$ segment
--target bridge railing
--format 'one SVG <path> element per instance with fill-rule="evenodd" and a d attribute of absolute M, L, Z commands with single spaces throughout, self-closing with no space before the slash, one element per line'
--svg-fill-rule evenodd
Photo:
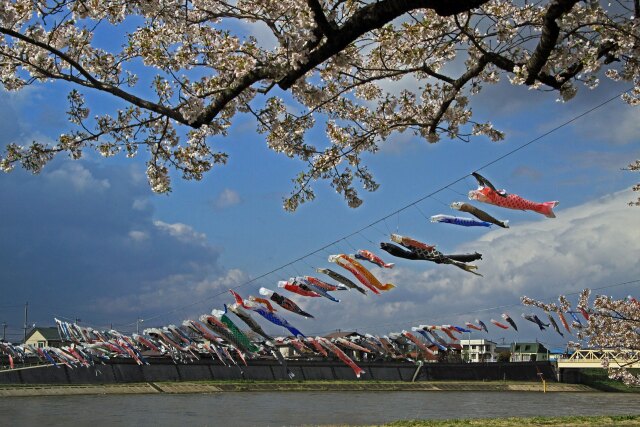
<path fill-rule="evenodd" d="M 581 349 L 575 351 L 569 358 L 558 358 L 558 366 L 564 368 L 577 367 L 602 367 L 602 364 L 605 359 L 609 361 L 609 366 L 615 368 L 619 367 L 640 368 L 640 351 L 631 349 Z"/>

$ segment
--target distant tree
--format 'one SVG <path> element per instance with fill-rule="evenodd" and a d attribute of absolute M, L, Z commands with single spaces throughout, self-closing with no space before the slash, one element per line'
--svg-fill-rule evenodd
<path fill-rule="evenodd" d="M 597 296 L 591 304 L 589 303 L 590 289 L 585 289 L 581 294 L 577 306 L 577 310 L 584 310 L 589 318 L 582 327 L 574 321 L 573 326 L 579 342 L 572 342 L 568 344 L 574 348 L 586 347 L 599 349 L 632 350 L 625 354 L 630 358 L 628 362 L 629 366 L 634 363 L 640 362 L 640 302 L 632 297 L 621 299 L 614 299 L 608 296 Z M 603 366 L 609 369 L 609 374 L 611 378 L 623 380 L 628 385 L 640 386 L 640 375 L 632 373 L 624 366 L 620 368 L 610 364 L 606 359 Z M 534 300 L 525 296 L 522 300 L 523 304 L 537 307 L 550 312 L 566 312 L 572 309 L 566 297 L 560 296 L 558 305 L 554 303 L 549 304 Z"/>
<path fill-rule="evenodd" d="M 499 353 L 497 358 L 497 362 L 510 362 L 511 354 L 511 352 L 507 351 L 503 351 Z"/>
<path fill-rule="evenodd" d="M 438 351 L 437 358 L 438 362 L 443 363 L 463 363 L 463 358 L 460 351 L 458 351 L 451 349 L 442 351 Z"/>
<path fill-rule="evenodd" d="M 184 179 L 199 179 L 215 165 L 226 163 L 228 155 L 214 148 L 215 138 L 223 138 L 238 114 L 253 116 L 258 133 L 265 134 L 269 147 L 306 165 L 294 180 L 294 189 L 283 205 L 288 211 L 315 197 L 312 183 L 324 179 L 355 208 L 362 203 L 353 181 L 359 181 L 365 190 L 374 191 L 379 186 L 362 161 L 363 153 L 373 153 L 395 133 L 409 132 L 435 144 L 442 136 L 467 140 L 473 135 L 484 135 L 497 142 L 504 136 L 488 122 L 473 121 L 468 97 L 506 76 L 512 84 L 556 91 L 564 102 L 574 97 L 579 83 L 594 89 L 602 77 L 633 82 L 635 90 L 622 96 L 631 106 L 640 103 L 639 29 L 640 1 L 630 0 L 608 2 L 568 0 L 513 1 L 499 0 L 128 0 L 3 0 L 0 9 L 0 82 L 6 90 L 19 90 L 29 85 L 61 81 L 72 87 L 68 95 L 71 130 L 62 129 L 55 145 L 35 141 L 27 146 L 11 142 L 0 160 L 0 167 L 7 172 L 17 164 L 36 173 L 57 153 L 66 152 L 77 160 L 88 147 L 108 157 L 119 153 L 136 157 L 141 146 L 148 151 L 147 175 L 154 192 L 170 192 L 169 169 L 180 170 Z M 90 92 L 118 99 L 122 106 L 109 113 L 93 113 L 84 95 Z M 389 83 L 406 77 L 416 80 L 416 89 L 396 93 L 387 89 Z M 324 126 L 325 139 L 310 138 L 307 132 L 318 125 Z M 254 30 L 269 32 L 271 38 L 251 36 Z"/>

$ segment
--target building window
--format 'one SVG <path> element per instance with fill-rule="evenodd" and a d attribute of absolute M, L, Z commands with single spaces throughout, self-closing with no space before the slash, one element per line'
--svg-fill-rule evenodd
<path fill-rule="evenodd" d="M 44 348 L 45 346 L 45 342 L 43 341 L 38 341 L 37 345 L 39 349 L 40 348 Z"/>

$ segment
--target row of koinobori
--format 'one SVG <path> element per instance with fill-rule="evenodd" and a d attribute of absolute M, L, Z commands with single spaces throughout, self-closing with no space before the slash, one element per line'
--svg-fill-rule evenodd
<path fill-rule="evenodd" d="M 342 350 L 363 352 L 373 358 L 384 358 L 398 360 L 411 360 L 416 357 L 434 359 L 436 350 L 444 352 L 461 348 L 457 334 L 468 333 L 472 330 L 488 332 L 487 325 L 479 319 L 465 323 L 465 327 L 450 325 L 420 325 L 407 331 L 380 336 L 367 334 L 363 336 L 328 339 L 320 336 L 308 337 L 277 313 L 272 303 L 288 311 L 307 318 L 314 318 L 292 300 L 272 290 L 262 287 L 259 291 L 260 296 L 249 296 L 247 300 L 231 289 L 235 303 L 193 320 L 185 320 L 181 327 L 171 325 L 160 328 L 147 328 L 140 334 L 126 335 L 114 330 L 102 331 L 55 319 L 61 338 L 73 344 L 59 348 L 0 343 L 0 353 L 7 354 L 12 368 L 16 358 L 22 360 L 29 355 L 34 355 L 55 366 L 65 365 L 69 367 L 89 366 L 114 357 L 130 357 L 139 364 L 148 364 L 143 352 L 167 355 L 180 362 L 188 362 L 208 354 L 230 367 L 246 365 L 246 358 L 275 357 L 287 370 L 289 377 L 294 375 L 286 367 L 286 360 L 275 344 L 284 343 L 293 346 L 301 355 L 329 357 L 331 352 L 352 369 L 358 378 L 365 372 Z M 338 283 L 332 284 L 313 276 L 301 276 L 278 282 L 278 288 L 306 297 L 323 297 L 336 303 L 340 300 L 329 292 L 353 289 L 365 295 L 369 290 L 375 294 L 388 291 L 396 287 L 389 283 L 383 284 L 357 260 L 368 261 L 382 268 L 393 268 L 394 264 L 385 262 L 370 250 L 360 250 L 352 255 L 342 254 L 330 255 L 328 260 L 350 272 L 363 287 L 341 274 L 327 268 L 320 268 L 316 270 Z M 482 258 L 482 254 L 443 254 L 434 247 L 406 236 L 391 234 L 391 240 L 401 246 L 390 243 L 380 243 L 381 249 L 396 257 L 412 260 L 423 260 L 443 264 L 450 264 L 476 275 L 477 266 L 468 263 Z M 469 192 L 469 199 L 511 209 L 535 211 L 551 218 L 555 217 L 552 210 L 559 202 L 536 203 L 495 188 L 485 177 L 473 172 L 480 188 Z M 439 215 L 431 217 L 432 221 L 468 227 L 473 226 L 489 227 L 493 224 L 508 229 L 508 221 L 502 221 L 468 203 L 454 202 L 450 207 L 471 214 L 474 218 Z M 256 314 L 267 321 L 287 329 L 292 337 L 273 337 L 266 333 L 251 314 Z M 523 318 L 534 323 L 542 330 L 551 325 L 559 335 L 564 336 L 550 312 L 545 312 L 550 323 L 544 323 L 536 314 L 522 314 Z M 491 324 L 503 329 L 517 329 L 517 325 L 506 312 L 501 316 L 510 326 L 493 319 Z M 253 331 L 253 339 L 229 318 L 230 311 Z M 571 333 L 571 328 L 559 308 L 556 313 L 566 331 Z M 583 327 L 575 311 L 569 310 L 576 328 Z M 590 314 L 582 308 L 577 308 L 587 321 Z M 452 340 L 447 341 L 440 332 Z"/>
<path fill-rule="evenodd" d="M 275 343 L 286 343 L 297 349 L 301 356 L 329 357 L 329 352 L 334 354 L 354 371 L 358 379 L 364 372 L 342 349 L 355 350 L 379 358 L 411 361 L 416 357 L 437 359 L 432 347 L 446 353 L 449 349 L 461 349 L 456 334 L 471 332 L 471 329 L 488 332 L 487 324 L 476 318 L 475 323 L 466 322 L 467 329 L 453 325 L 422 325 L 412 328 L 413 333 L 406 331 L 380 336 L 370 335 L 328 339 L 324 337 L 307 337 L 279 316 L 260 307 L 254 308 L 250 300 L 242 302 L 253 311 L 257 311 L 273 322 L 289 329 L 295 337 L 270 337 L 251 316 L 236 303 L 227 308 L 245 322 L 252 330 L 260 335 L 260 339 L 250 339 L 223 311 L 214 310 L 211 315 L 201 315 L 199 321 L 185 320 L 182 328 L 171 325 L 160 328 L 148 328 L 141 334 L 125 335 L 115 330 L 100 331 L 55 319 L 61 336 L 72 344 L 61 347 L 38 347 L 31 345 L 14 345 L 10 343 L 0 342 L 0 352 L 7 355 L 12 369 L 16 359 L 21 361 L 31 355 L 39 357 L 42 362 L 58 367 L 65 365 L 71 369 L 84 366 L 88 367 L 118 357 L 131 358 L 141 365 L 149 363 L 143 352 L 150 351 L 155 355 L 168 355 L 176 362 L 187 363 L 208 354 L 220 360 L 224 365 L 241 367 L 248 358 L 262 358 L 272 356 L 286 369 L 290 377 L 295 376 L 287 367 L 286 360 L 277 348 Z M 535 315 L 522 314 L 524 318 L 537 324 L 541 330 L 550 325 L 544 323 Z M 504 312 L 501 316 L 517 331 L 517 324 Z M 574 318 L 574 327 L 584 327 L 573 311 L 568 311 Z M 569 334 L 571 329 L 561 313 L 557 313 Z M 510 327 L 491 318 L 495 326 L 505 329 Z M 558 333 L 562 335 L 551 315 L 547 312 L 550 321 Z M 408 348 L 406 344 L 413 344 L 418 350 L 417 354 Z M 587 320 L 590 316 L 585 310 L 578 309 Z M 453 341 L 448 342 L 441 336 L 440 331 Z"/>

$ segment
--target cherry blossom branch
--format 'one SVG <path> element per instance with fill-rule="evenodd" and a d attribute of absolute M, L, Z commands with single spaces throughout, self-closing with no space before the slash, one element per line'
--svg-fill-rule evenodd
<path fill-rule="evenodd" d="M 346 22 L 334 32 L 332 37 L 308 55 L 307 60 L 291 71 L 283 78 L 279 80 L 278 85 L 284 90 L 291 88 L 295 81 L 317 66 L 344 49 L 362 35 L 377 28 L 412 10 L 421 8 L 426 9 L 433 9 L 439 16 L 449 16 L 471 10 L 487 2 L 489 0 L 468 0 L 464 1 L 432 0 L 383 0 L 368 5 L 360 9 Z"/>
<path fill-rule="evenodd" d="M 76 61 L 63 52 L 47 44 L 26 36 L 20 33 L 5 27 L 0 27 L 0 33 L 5 34 L 41 48 L 59 57 L 84 76 L 86 80 L 83 80 L 71 75 L 62 74 L 57 76 L 49 73 L 49 77 L 65 80 L 110 93 L 134 105 L 169 117 L 183 124 L 187 124 L 181 114 L 176 111 L 138 97 L 119 88 L 102 82 L 98 80 L 87 71 Z"/>
<path fill-rule="evenodd" d="M 313 13 L 314 20 L 326 38 L 327 37 L 329 39 L 333 37 L 337 26 L 334 22 L 329 22 L 325 14 L 321 5 L 318 0 L 307 0 L 307 3 Z"/>
<path fill-rule="evenodd" d="M 552 51 L 556 45 L 560 33 L 560 29 L 556 21 L 571 10 L 571 8 L 580 0 L 554 0 L 548 8 L 544 18 L 544 22 L 539 43 L 527 63 L 527 77 L 525 80 L 525 85 L 533 85 L 543 67 L 547 62 Z"/>

